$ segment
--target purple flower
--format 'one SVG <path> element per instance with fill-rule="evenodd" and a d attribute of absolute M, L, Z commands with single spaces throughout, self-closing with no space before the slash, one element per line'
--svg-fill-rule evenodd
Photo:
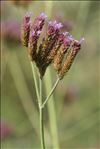
<path fill-rule="evenodd" d="M 67 47 L 70 46 L 70 45 L 73 40 L 73 38 L 71 38 L 68 36 L 64 39 L 63 46 L 63 47 Z"/>
<path fill-rule="evenodd" d="M 65 20 L 63 15 L 58 13 L 57 11 L 57 15 L 56 13 L 54 17 L 58 22 L 62 22 L 63 25 L 62 30 L 62 31 L 66 31 L 67 29 L 68 32 L 72 30 L 73 29 L 74 23 L 70 20 Z"/>
<path fill-rule="evenodd" d="M 31 20 L 30 22 L 31 13 L 30 12 L 28 13 L 24 16 L 22 25 L 21 34 L 21 40 L 23 45 L 27 47 L 28 47 L 29 37 L 30 32 Z"/>
<path fill-rule="evenodd" d="M 41 31 L 45 22 L 46 16 L 44 13 L 42 13 L 37 17 L 36 17 L 32 25 L 32 30 L 37 31 Z"/>
<path fill-rule="evenodd" d="M 1 120 L 0 123 L 0 133 L 1 131 L 0 139 L 3 139 L 1 140 L 5 139 L 13 134 L 13 130 L 9 124 L 3 120 Z"/>
<path fill-rule="evenodd" d="M 1 35 L 5 40 L 18 41 L 19 43 L 20 39 L 20 23 L 15 20 L 9 20 L 1 22 L 1 29 L 2 27 Z"/>
<path fill-rule="evenodd" d="M 47 18 L 48 17 L 44 14 L 46 13 L 41 12 L 43 13 L 39 13 L 41 14 L 37 17 L 39 20 L 45 19 L 43 18 Z"/>
<path fill-rule="evenodd" d="M 26 23 L 26 24 L 30 22 L 30 18 L 32 14 L 33 13 L 30 12 L 26 13 L 26 14 L 24 18 L 24 23 Z"/>
<path fill-rule="evenodd" d="M 61 23 L 57 23 L 57 21 L 49 21 L 48 24 L 48 28 L 47 33 L 48 35 L 55 34 L 58 32 L 59 32 L 59 31 L 62 26 L 62 24 Z"/>
<path fill-rule="evenodd" d="M 41 79 L 43 77 L 47 67 L 48 67 L 49 64 L 54 63 L 54 66 L 60 76 L 64 76 L 65 72 L 69 69 L 73 60 L 80 49 L 81 48 L 81 44 L 84 39 L 83 38 L 79 41 L 75 40 L 68 32 L 63 32 L 65 33 L 60 32 L 60 28 L 61 29 L 63 25 L 62 24 L 57 22 L 58 21 L 48 21 L 47 24 L 48 25 L 45 31 L 46 33 L 44 37 L 43 37 L 38 50 L 37 48 L 38 40 L 41 34 L 42 30 L 43 27 L 46 20 L 46 15 L 43 13 L 41 13 L 37 16 L 31 26 L 31 22 L 30 19 L 31 13 L 27 13 L 29 14 L 26 14 L 23 20 L 22 29 L 22 42 L 27 48 L 28 46 L 28 52 L 32 62 L 34 60 L 39 70 Z M 68 57 L 66 61 L 65 59 L 65 56 Z M 63 62 L 64 60 L 64 64 Z"/>
<path fill-rule="evenodd" d="M 59 34 L 57 43 L 59 44 L 60 42 L 63 43 L 66 38 L 67 35 L 68 37 L 69 33 L 67 32 L 63 32 L 65 33 L 61 33 Z"/>

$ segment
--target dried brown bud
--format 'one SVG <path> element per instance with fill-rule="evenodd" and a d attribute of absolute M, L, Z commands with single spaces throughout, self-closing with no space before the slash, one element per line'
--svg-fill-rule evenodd
<path fill-rule="evenodd" d="M 40 31 L 36 32 L 34 31 L 32 32 L 31 30 L 30 35 L 28 49 L 28 53 L 30 57 L 31 61 L 36 60 L 37 54 L 37 43 L 40 33 Z"/>
<path fill-rule="evenodd" d="M 29 50 L 29 55 L 32 61 L 35 60 L 36 63 L 37 61 L 37 44 L 41 31 L 43 27 L 44 23 L 46 17 L 44 13 L 41 13 L 35 20 L 32 25 L 30 33 L 29 41 L 28 52 Z"/>
<path fill-rule="evenodd" d="M 58 37 L 58 39 L 55 44 L 53 48 L 50 52 L 47 58 L 47 64 L 50 64 L 53 60 L 57 52 L 61 46 L 64 40 L 66 35 L 69 33 L 66 32 L 64 33 L 60 33 Z"/>
<path fill-rule="evenodd" d="M 66 38 L 65 38 L 61 47 L 58 51 L 54 58 L 54 68 L 58 71 L 60 71 L 61 67 L 62 69 L 62 64 L 64 56 L 68 49 L 73 39 L 70 39 L 69 36 Z"/>
<path fill-rule="evenodd" d="M 63 78 L 66 72 L 68 72 L 68 71 L 70 68 L 77 54 L 81 48 L 81 43 L 83 40 L 83 39 L 79 42 L 75 40 L 71 50 L 69 54 L 69 56 L 68 54 L 65 60 L 61 69 L 58 74 L 61 80 Z"/>
<path fill-rule="evenodd" d="M 27 13 L 23 19 L 21 30 L 21 41 L 24 46 L 28 47 L 29 37 L 30 32 L 30 28 L 31 22 L 30 21 L 31 13 Z"/>
<path fill-rule="evenodd" d="M 55 21 L 52 22 L 51 20 L 48 24 L 47 33 L 46 31 L 46 36 L 47 37 L 43 38 L 42 42 L 39 47 L 38 57 L 39 59 L 37 66 L 38 65 L 40 71 L 41 77 L 44 75 L 47 65 L 46 66 L 47 57 L 52 49 L 55 43 L 58 38 L 58 35 L 61 27 L 62 27 L 61 23 L 58 23 Z"/>

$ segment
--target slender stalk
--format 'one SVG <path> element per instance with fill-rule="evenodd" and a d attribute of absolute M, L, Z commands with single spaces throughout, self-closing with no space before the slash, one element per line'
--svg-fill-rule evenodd
<path fill-rule="evenodd" d="M 36 92 L 38 100 L 38 104 L 40 99 L 39 92 L 37 81 L 35 71 L 35 67 L 33 62 L 31 60 L 30 64 L 31 63 L 32 70 L 34 82 L 35 84 Z"/>
<path fill-rule="evenodd" d="M 42 102 L 42 81 L 39 77 L 40 89 L 40 95 L 39 92 L 36 76 L 35 71 L 35 67 L 32 61 L 31 63 L 32 71 L 35 85 L 36 91 L 38 102 L 39 109 L 40 121 L 40 131 L 41 145 L 42 149 L 45 149 L 44 134 L 44 129 L 43 116 L 43 109 L 41 108 Z"/>
<path fill-rule="evenodd" d="M 49 94 L 44 102 L 41 106 L 41 108 L 44 108 L 45 105 L 48 101 L 56 88 L 60 80 L 60 78 L 57 78 L 57 79 L 54 85 Z"/>
<path fill-rule="evenodd" d="M 48 108 L 49 117 L 50 125 L 50 129 L 52 137 L 52 144 L 53 144 L 52 148 L 57 149 L 61 148 L 59 147 L 59 143 L 57 129 L 56 114 L 54 103 L 54 97 L 52 94 L 50 98 L 51 98 L 50 102 L 49 100 L 47 104 Z M 52 83 L 51 74 L 50 68 L 49 68 L 46 74 L 45 81 L 45 88 L 46 94 L 47 96 L 52 87 Z M 45 1 L 45 13 L 49 16 L 47 17 L 51 17 L 53 5 L 53 1 L 47 1 L 49 2 Z"/>
<path fill-rule="evenodd" d="M 52 143 L 53 146 L 51 147 L 54 149 L 59 149 L 60 148 L 59 145 L 58 135 L 57 126 L 56 117 L 56 113 L 54 103 L 54 98 L 53 94 L 52 94 L 49 101 L 47 103 L 49 116 L 50 126 L 51 133 L 52 139 L 51 137 Z M 44 79 L 45 79 L 45 85 L 46 95 L 48 95 L 52 87 L 52 83 L 51 72 L 50 68 L 48 69 L 47 70 L 46 75 Z"/>
<path fill-rule="evenodd" d="M 38 102 L 39 109 L 40 121 L 40 133 L 41 145 L 42 149 L 45 149 L 44 134 L 44 129 L 43 116 L 43 109 L 41 108 L 42 102 L 42 81 L 39 77 L 40 89 L 40 93 L 39 95 L 39 90 L 36 77 L 35 71 L 35 67 L 32 61 L 31 63 L 32 71 L 35 85 L 36 91 Z"/>
<path fill-rule="evenodd" d="M 44 128 L 43 115 L 43 109 L 41 108 L 42 102 L 42 81 L 43 80 L 39 79 L 40 85 L 40 98 L 39 105 L 40 119 L 40 131 L 41 141 L 41 145 L 42 149 L 45 149 L 45 145 L 44 136 Z"/>
<path fill-rule="evenodd" d="M 43 117 L 43 110 L 40 106 L 39 108 L 40 116 L 40 129 L 41 141 L 41 145 L 42 149 L 45 149 L 45 145 L 44 136 L 44 130 Z"/>

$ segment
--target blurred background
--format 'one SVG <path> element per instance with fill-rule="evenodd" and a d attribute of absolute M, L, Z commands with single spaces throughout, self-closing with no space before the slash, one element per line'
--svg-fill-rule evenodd
<path fill-rule="evenodd" d="M 62 149 L 100 149 L 100 108 L 99 91 L 100 87 L 99 68 L 99 51 L 100 33 L 99 35 L 100 27 L 100 2 L 92 1 L 35 1 L 21 1 L 13 0 L 11 1 L 2 1 L 1 4 L 1 71 L 1 114 L 1 118 L 0 125 L 1 131 L 2 149 L 19 149 L 23 148 L 30 149 L 40 149 L 39 124 L 39 116 L 35 91 L 31 68 L 30 65 L 27 53 L 27 49 L 21 45 L 20 40 L 20 27 L 23 17 L 27 11 L 32 11 L 32 19 L 34 19 L 40 12 L 44 12 L 48 15 L 50 19 L 59 21 L 65 24 L 61 31 L 68 31 L 78 40 L 82 37 L 86 38 L 85 39 L 80 52 L 75 60 L 73 65 L 68 73 L 60 83 L 56 90 L 54 94 L 54 103 L 56 114 L 58 136 L 60 147 Z M 44 111 L 45 133 L 45 140 L 47 148 L 53 149 L 52 144 L 50 132 L 49 116 L 47 106 Z M 52 82 L 55 82 L 56 74 L 51 65 Z M 45 88 L 43 96 L 45 97 Z"/>

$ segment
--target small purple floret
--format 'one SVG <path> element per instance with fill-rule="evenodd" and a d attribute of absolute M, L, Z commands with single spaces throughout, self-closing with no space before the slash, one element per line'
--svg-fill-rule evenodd
<path fill-rule="evenodd" d="M 44 14 L 46 13 L 41 12 L 43 13 L 40 13 L 39 17 L 43 18 L 47 18 L 48 17 Z"/>
<path fill-rule="evenodd" d="M 48 22 L 48 26 L 51 27 L 51 26 L 55 28 L 56 29 L 60 29 L 63 25 L 61 23 L 57 23 L 56 19 L 55 21 L 50 21 Z"/>
<path fill-rule="evenodd" d="M 30 18 L 32 14 L 33 13 L 30 12 L 26 13 L 26 14 L 24 18 L 25 22 L 28 23 L 30 22 Z"/>
<path fill-rule="evenodd" d="M 37 31 L 37 35 L 39 36 L 41 32 L 42 31 Z"/>
<path fill-rule="evenodd" d="M 63 35 L 65 36 L 69 36 L 69 32 L 64 32 Z"/>
<path fill-rule="evenodd" d="M 69 38 L 65 38 L 63 44 L 65 46 L 69 46 L 71 44 L 71 40 Z"/>
<path fill-rule="evenodd" d="M 62 28 L 64 26 L 60 23 L 56 24 L 55 23 L 55 28 L 58 29 Z"/>
<path fill-rule="evenodd" d="M 32 34 L 32 36 L 35 36 L 35 31 L 33 31 Z"/>

